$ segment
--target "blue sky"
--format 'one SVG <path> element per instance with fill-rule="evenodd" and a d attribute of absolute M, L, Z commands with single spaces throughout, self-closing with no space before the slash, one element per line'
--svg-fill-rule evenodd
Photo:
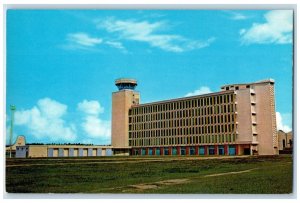
<path fill-rule="evenodd" d="M 218 91 L 223 84 L 252 82 L 270 78 L 275 79 L 276 105 L 278 128 L 287 131 L 292 129 L 292 76 L 293 52 L 292 31 L 293 33 L 292 11 L 248 10 L 7 10 L 6 42 L 7 52 L 6 86 L 7 136 L 9 132 L 9 124 L 10 118 L 9 105 L 14 104 L 17 108 L 15 115 L 14 135 L 25 135 L 28 142 L 59 143 L 69 142 L 78 143 L 110 144 L 111 93 L 118 90 L 114 85 L 114 80 L 121 77 L 137 78 L 142 103 Z"/>

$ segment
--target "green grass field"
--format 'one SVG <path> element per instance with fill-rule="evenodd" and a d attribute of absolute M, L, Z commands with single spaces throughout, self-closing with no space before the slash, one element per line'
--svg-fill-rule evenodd
<path fill-rule="evenodd" d="M 137 193 L 176 194 L 180 193 L 184 194 L 281 194 L 292 193 L 293 171 L 292 157 L 290 155 L 280 156 L 250 157 L 226 157 L 221 159 L 217 157 L 116 157 L 78 158 L 20 159 L 6 159 L 6 191 L 10 193 Z"/>

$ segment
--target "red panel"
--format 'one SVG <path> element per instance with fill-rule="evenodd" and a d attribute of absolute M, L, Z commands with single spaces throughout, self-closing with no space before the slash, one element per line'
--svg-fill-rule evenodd
<path fill-rule="evenodd" d="M 207 153 L 208 149 L 208 146 L 204 146 L 205 152 L 204 150 L 204 155 L 205 155 L 209 154 Z"/>
<path fill-rule="evenodd" d="M 152 148 L 152 154 L 155 155 L 156 155 L 156 149 L 154 148 Z"/>
<path fill-rule="evenodd" d="M 195 146 L 195 154 L 198 155 L 199 155 L 198 149 L 199 151 L 199 146 Z"/>
<path fill-rule="evenodd" d="M 228 145 L 225 145 L 224 148 L 224 154 L 227 155 L 228 155 Z"/>
<path fill-rule="evenodd" d="M 130 149 L 132 150 L 132 155 L 136 155 L 134 153 L 134 149 Z"/>
<path fill-rule="evenodd" d="M 216 156 L 218 153 L 218 146 L 216 145 L 214 146 L 215 154 Z"/>
<path fill-rule="evenodd" d="M 189 147 L 187 145 L 186 147 L 186 155 L 190 155 L 189 151 Z"/>
<path fill-rule="evenodd" d="M 169 151 L 168 154 L 171 155 L 172 155 L 172 147 L 169 147 Z"/>
<path fill-rule="evenodd" d="M 236 155 L 239 155 L 239 147 L 238 149 L 239 145 L 236 145 Z"/>
<path fill-rule="evenodd" d="M 164 155 L 164 150 L 163 149 L 165 148 L 161 147 L 160 150 L 160 155 Z"/>
<path fill-rule="evenodd" d="M 181 152 L 180 146 L 177 146 L 177 155 L 180 155 L 180 150 Z"/>

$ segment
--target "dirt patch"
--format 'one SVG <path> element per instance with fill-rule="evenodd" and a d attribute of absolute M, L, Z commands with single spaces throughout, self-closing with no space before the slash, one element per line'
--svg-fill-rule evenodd
<path fill-rule="evenodd" d="M 132 185 L 130 186 L 136 189 L 141 190 L 154 189 L 158 187 L 157 185 L 151 184 L 140 184 L 136 185 Z"/>
<path fill-rule="evenodd" d="M 203 177 L 212 177 L 226 175 L 236 174 L 245 173 L 249 172 L 257 168 L 252 168 L 254 169 L 250 169 L 242 171 L 229 172 L 225 173 L 220 173 L 214 174 L 206 175 Z"/>
<path fill-rule="evenodd" d="M 145 190 L 152 189 L 156 189 L 162 186 L 167 185 L 171 185 L 184 184 L 190 181 L 189 179 L 171 179 L 169 180 L 165 180 L 151 183 L 147 184 L 143 183 L 145 184 L 130 185 L 130 187 L 134 190 L 142 191 Z M 129 191 L 127 190 L 123 190 L 123 192 Z"/>
<path fill-rule="evenodd" d="M 189 182 L 189 179 L 169 179 L 171 180 L 167 180 L 156 182 L 156 184 L 163 185 L 168 185 L 183 184 Z"/>

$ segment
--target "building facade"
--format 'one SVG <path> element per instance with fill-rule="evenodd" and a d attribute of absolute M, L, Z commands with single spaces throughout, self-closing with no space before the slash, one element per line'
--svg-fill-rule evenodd
<path fill-rule="evenodd" d="M 221 87 L 221 91 L 214 93 L 168 100 L 144 104 L 140 104 L 140 94 L 135 89 L 137 82 L 131 79 L 119 79 L 115 81 L 119 91 L 113 93 L 112 98 L 112 144 L 115 155 L 231 155 L 269 155 L 278 154 L 278 142 L 276 125 L 274 93 L 274 80 L 266 80 L 252 83 L 227 85 Z"/>
<path fill-rule="evenodd" d="M 16 146 L 16 158 L 33 158 L 40 157 L 38 158 L 45 157 L 93 157 L 108 156 L 112 156 L 113 154 L 112 148 L 111 146 L 89 145 L 19 145 L 21 146 Z"/>
<path fill-rule="evenodd" d="M 281 151 L 291 151 L 292 153 L 293 145 L 293 135 L 292 131 L 287 133 L 283 132 L 285 131 L 279 130 L 278 133 L 278 149 Z"/>
<path fill-rule="evenodd" d="M 277 133 L 276 123 L 274 87 L 274 80 L 270 79 L 252 83 L 226 85 L 222 86 L 219 92 L 155 102 L 140 104 L 140 93 L 136 91 L 137 81 L 133 79 L 116 79 L 115 84 L 118 88 L 117 92 L 112 93 L 112 146 L 90 145 L 25 145 L 25 137 L 19 137 L 16 145 L 12 147 L 17 158 L 36 157 L 90 157 L 120 155 L 158 156 L 177 155 L 181 156 L 188 155 L 278 155 L 279 149 L 288 147 L 292 144 L 287 134 Z"/>
<path fill-rule="evenodd" d="M 17 148 L 20 146 L 25 146 L 26 140 L 25 141 L 25 136 L 21 135 L 19 135 L 16 140 L 15 143 L 10 146 L 6 146 L 6 157 L 10 157 L 10 153 L 11 153 L 11 157 L 16 157 Z"/>

